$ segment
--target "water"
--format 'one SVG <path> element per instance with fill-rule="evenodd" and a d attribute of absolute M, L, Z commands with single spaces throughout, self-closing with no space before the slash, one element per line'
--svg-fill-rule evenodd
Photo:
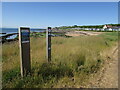
<path fill-rule="evenodd" d="M 0 36 L 3 36 L 7 34 L 14 33 L 18 33 L 18 28 L 0 28 L 0 33 L 7 33 L 5 34 L 0 34 Z M 30 29 L 30 32 L 44 32 L 46 30 L 44 29 Z M 6 39 L 13 39 L 18 35 L 13 35 L 8 38 Z"/>
<path fill-rule="evenodd" d="M 0 33 L 8 33 L 6 34 L 13 33 L 18 33 L 18 28 L 0 28 Z M 42 29 L 30 29 L 30 32 L 44 32 L 46 30 Z"/>

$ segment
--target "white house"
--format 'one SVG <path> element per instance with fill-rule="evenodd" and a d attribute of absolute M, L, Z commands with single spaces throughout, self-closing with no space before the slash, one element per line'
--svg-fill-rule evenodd
<path fill-rule="evenodd" d="M 104 30 L 108 31 L 112 31 L 112 25 L 104 25 L 103 28 Z"/>
<path fill-rule="evenodd" d="M 103 28 L 104 30 L 109 31 L 118 31 L 120 28 L 120 26 L 114 26 L 108 25 L 104 25 Z"/>
<path fill-rule="evenodd" d="M 120 30 L 120 26 L 114 26 L 112 27 L 113 31 L 117 31 Z"/>

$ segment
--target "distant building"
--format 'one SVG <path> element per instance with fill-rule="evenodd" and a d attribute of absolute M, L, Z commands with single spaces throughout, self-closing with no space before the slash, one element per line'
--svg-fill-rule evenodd
<path fill-rule="evenodd" d="M 112 31 L 112 25 L 104 25 L 103 28 L 105 31 Z"/>
<path fill-rule="evenodd" d="M 104 25 L 103 28 L 92 28 L 80 27 L 68 28 L 67 29 L 80 30 L 93 31 L 118 31 L 119 30 L 120 32 L 120 26 L 116 26 L 108 25 Z"/>
<path fill-rule="evenodd" d="M 120 30 L 120 26 L 113 26 L 112 29 L 113 31 L 117 31 Z"/>
<path fill-rule="evenodd" d="M 120 26 L 116 26 L 108 25 L 104 25 L 103 28 L 104 32 L 105 30 L 108 31 L 118 31 L 120 28 Z"/>
<path fill-rule="evenodd" d="M 103 28 L 104 29 L 108 28 L 112 28 L 112 25 L 104 25 Z"/>

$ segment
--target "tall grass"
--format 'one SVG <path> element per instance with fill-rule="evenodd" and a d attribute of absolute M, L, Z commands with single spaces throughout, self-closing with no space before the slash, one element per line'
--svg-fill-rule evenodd
<path fill-rule="evenodd" d="M 48 63 L 45 56 L 46 52 L 46 42 L 44 37 L 39 38 L 35 37 L 37 38 L 32 37 L 31 40 L 31 59 L 32 69 L 31 74 L 26 77 L 22 78 L 20 76 L 20 70 L 19 51 L 19 44 L 20 43 L 16 42 L 9 43 L 3 44 L 2 50 L 3 49 L 2 55 L 3 67 L 3 87 L 6 88 L 17 88 L 24 87 L 35 88 L 56 87 L 60 88 L 61 87 L 80 87 L 86 84 L 89 79 L 90 74 L 92 74 L 97 73 L 102 65 L 105 59 L 102 55 L 101 53 L 102 53 L 106 50 L 111 48 L 117 40 L 117 35 L 114 31 L 114 33 L 106 33 L 99 36 L 83 36 L 67 38 L 63 37 L 52 37 L 52 59 L 51 63 Z"/>

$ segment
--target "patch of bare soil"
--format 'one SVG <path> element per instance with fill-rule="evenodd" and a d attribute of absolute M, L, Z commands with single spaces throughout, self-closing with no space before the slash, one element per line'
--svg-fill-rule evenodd
<path fill-rule="evenodd" d="M 118 48 L 116 47 L 117 48 L 113 48 L 112 53 L 108 56 L 108 60 L 106 60 L 103 67 L 99 73 L 95 76 L 94 75 L 90 81 L 89 85 L 87 86 L 90 88 L 118 88 Z"/>
<path fill-rule="evenodd" d="M 84 35 L 90 36 L 91 35 L 98 35 L 104 32 L 98 32 L 86 31 L 69 31 L 71 32 L 67 32 L 66 35 L 69 36 L 73 36 L 74 37 Z"/>

